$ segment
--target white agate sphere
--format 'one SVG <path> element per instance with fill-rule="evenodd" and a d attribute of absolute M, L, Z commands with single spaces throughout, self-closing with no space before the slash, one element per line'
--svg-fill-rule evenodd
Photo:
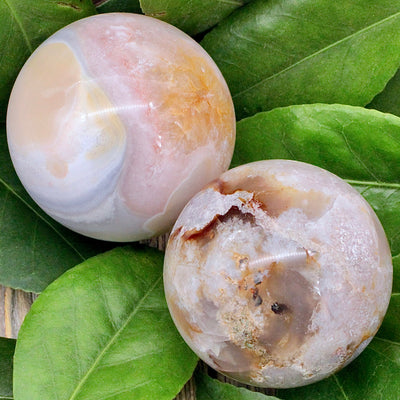
<path fill-rule="evenodd" d="M 389 303 L 392 284 L 391 254 L 382 226 L 371 208 L 355 189 L 336 176 L 320 168 L 303 163 L 283 160 L 272 160 L 248 164 L 229 171 L 196 195 L 183 210 L 174 226 L 167 246 L 164 269 L 165 290 L 169 308 L 175 323 L 186 342 L 204 361 L 217 370 L 244 383 L 263 387 L 286 388 L 305 385 L 322 379 L 337 371 L 356 357 L 365 348 L 379 328 Z"/>
<path fill-rule="evenodd" d="M 77 21 L 57 32 L 42 44 L 27 61 L 16 81 L 10 98 L 7 117 L 7 137 L 12 160 L 18 175 L 30 195 L 50 216 L 71 229 L 94 238 L 117 241 L 131 241 L 152 237 L 168 230 L 187 201 L 204 185 L 217 177 L 228 168 L 232 156 L 235 137 L 235 119 L 233 105 L 228 88 L 217 66 L 199 44 L 178 29 L 164 22 L 145 16 L 125 13 L 114 13 L 94 16 Z"/>

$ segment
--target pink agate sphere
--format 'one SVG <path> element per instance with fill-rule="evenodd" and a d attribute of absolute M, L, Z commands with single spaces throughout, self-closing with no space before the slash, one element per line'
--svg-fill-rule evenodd
<path fill-rule="evenodd" d="M 351 361 L 365 348 L 379 328 L 389 303 L 392 281 L 391 253 L 382 226 L 368 203 L 348 184 L 333 174 L 314 166 L 294 161 L 270 160 L 245 165 L 228 171 L 195 196 L 183 210 L 172 231 L 167 247 L 164 270 L 165 291 L 171 314 L 182 336 L 193 350 L 213 368 L 241 382 L 264 387 L 287 388 L 308 384 L 329 376 Z"/>
<path fill-rule="evenodd" d="M 230 93 L 218 68 L 205 51 L 191 38 L 171 25 L 152 18 L 133 14 L 114 13 L 99 15 L 80 20 L 55 33 L 34 52 L 21 71 L 16 81 L 10 98 L 7 117 L 8 142 L 13 164 L 23 184 L 31 196 L 50 216 L 71 229 L 94 238 L 117 241 L 139 240 L 163 233 L 170 228 L 186 202 L 207 183 L 216 178 L 228 168 L 232 155 L 235 137 L 235 117 Z"/>

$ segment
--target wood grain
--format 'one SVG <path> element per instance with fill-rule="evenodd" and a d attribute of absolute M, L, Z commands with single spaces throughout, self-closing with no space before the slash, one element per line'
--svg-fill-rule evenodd
<path fill-rule="evenodd" d="M 34 300 L 37 298 L 37 294 L 29 293 L 19 290 L 15 290 L 6 287 L 0 286 L 0 336 L 16 339 L 21 325 Z"/>
<path fill-rule="evenodd" d="M 28 293 L 21 290 L 15 290 L 4 286 L 0 286 L 0 336 L 4 337 L 17 339 L 19 330 L 24 319 L 38 295 L 33 293 Z M 200 362 L 200 368 L 214 378 L 216 378 L 223 382 L 227 382 L 239 386 L 248 388 L 250 390 L 272 395 L 274 394 L 272 390 L 256 388 L 244 385 L 229 379 Z M 194 379 L 190 379 L 174 400 L 196 400 L 195 387 Z M 161 250 L 165 249 L 168 237 L 166 234 L 164 236 L 144 242 L 152 247 L 155 247 Z"/>

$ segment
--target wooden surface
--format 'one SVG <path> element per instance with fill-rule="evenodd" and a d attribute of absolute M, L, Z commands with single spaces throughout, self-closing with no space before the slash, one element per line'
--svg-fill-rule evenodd
<path fill-rule="evenodd" d="M 0 336 L 10 338 L 17 338 L 19 330 L 25 316 L 38 295 L 0 286 Z M 205 365 L 201 363 L 200 367 L 214 378 L 216 378 L 224 382 L 228 382 L 238 386 L 246 387 L 250 390 L 272 395 L 274 394 L 272 390 L 255 388 L 243 385 L 233 381 L 216 372 Z M 190 379 L 175 399 L 176 400 L 196 400 L 194 380 Z M 150 246 L 159 248 L 161 250 L 165 249 L 167 237 L 165 236 L 147 242 Z"/>

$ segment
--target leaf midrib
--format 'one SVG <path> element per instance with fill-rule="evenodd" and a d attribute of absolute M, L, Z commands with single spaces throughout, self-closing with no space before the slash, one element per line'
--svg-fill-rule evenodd
<path fill-rule="evenodd" d="M 162 278 L 161 274 L 151 286 L 126 319 L 125 323 L 121 325 L 121 326 L 110 339 L 108 343 L 98 355 L 94 361 L 92 365 L 81 379 L 76 387 L 74 391 L 69 398 L 69 400 L 74 400 L 92 373 L 96 368 L 102 359 L 109 349 L 115 342 L 130 322 L 140 309 L 143 303 L 160 282 Z"/>
<path fill-rule="evenodd" d="M 359 180 L 345 179 L 345 181 L 351 185 L 368 186 L 378 187 L 382 188 L 395 189 L 400 190 L 400 183 L 394 183 L 375 181 L 363 181 Z"/>
<path fill-rule="evenodd" d="M 393 341 L 389 339 L 382 338 L 378 336 L 375 336 L 374 339 L 375 340 L 390 344 L 390 345 L 399 346 L 400 346 L 400 343 L 398 342 Z"/>
<path fill-rule="evenodd" d="M 8 0 L 4 0 L 9 9 L 12 16 L 16 22 L 21 32 L 25 42 L 31 54 L 33 51 L 33 46 L 30 41 L 28 37 L 28 35 L 22 23 L 22 22 L 15 9 L 12 5 L 12 1 Z"/>
<path fill-rule="evenodd" d="M 21 196 L 8 184 L 0 177 L 0 184 L 4 186 L 6 189 L 20 201 L 31 211 L 35 214 L 37 218 L 43 222 L 55 232 L 65 243 L 67 245 L 80 257 L 82 261 L 85 261 L 86 259 L 72 244 L 56 227 L 47 220 L 39 213 Z"/>
<path fill-rule="evenodd" d="M 343 397 L 345 400 L 349 400 L 349 398 L 344 390 L 344 389 L 339 380 L 336 374 L 334 374 L 333 377 L 340 391 L 343 396 Z"/>
<path fill-rule="evenodd" d="M 289 71 L 299 65 L 329 50 L 334 47 L 368 31 L 369 30 L 375 28 L 375 27 L 385 23 L 390 20 L 400 16 L 400 11 L 392 15 L 374 23 L 335 42 L 325 47 L 294 63 L 280 71 L 274 74 L 261 79 L 260 81 L 241 91 L 236 93 L 231 97 L 234 99 L 252 90 L 268 81 L 273 79 L 280 75 L 285 73 Z"/>
<path fill-rule="evenodd" d="M 217 2 L 230 5 L 239 6 L 239 7 L 244 5 L 242 1 L 240 0 L 217 0 Z"/>

